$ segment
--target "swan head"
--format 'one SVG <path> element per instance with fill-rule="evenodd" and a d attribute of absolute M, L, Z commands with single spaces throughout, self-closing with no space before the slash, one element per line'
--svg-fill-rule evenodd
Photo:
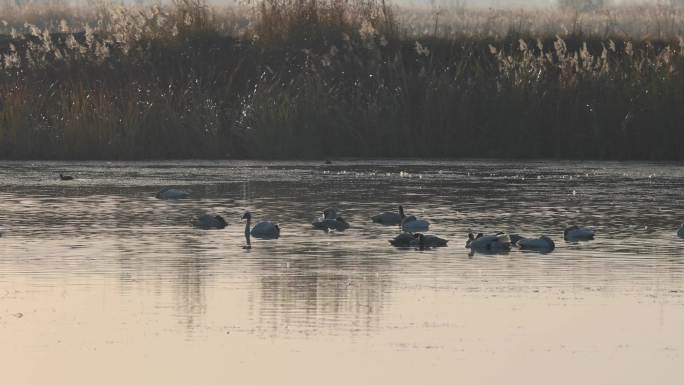
<path fill-rule="evenodd" d="M 404 213 L 403 206 L 401 205 L 398 206 L 399 213 L 402 218 L 405 216 Z"/>
<path fill-rule="evenodd" d="M 241 219 L 244 219 L 251 220 L 251 213 L 249 212 L 245 212 L 242 217 Z"/>
<path fill-rule="evenodd" d="M 471 243 L 476 239 L 475 235 L 471 232 L 469 233 L 468 234 L 468 240 L 466 242 L 465 246 L 466 248 L 470 248 Z"/>

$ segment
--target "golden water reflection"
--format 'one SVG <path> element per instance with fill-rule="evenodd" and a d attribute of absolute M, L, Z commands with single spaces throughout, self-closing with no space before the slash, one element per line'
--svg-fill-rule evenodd
<path fill-rule="evenodd" d="M 596 163 L 407 162 L 350 162 L 324 166 L 314 163 L 272 163 L 226 162 L 35 164 L 9 162 L 0 171 L 0 284 L 0 360 L 5 384 L 188 384 L 274 384 L 555 383 L 679 384 L 684 339 L 680 326 L 684 320 L 684 243 L 674 236 L 684 204 L 675 199 L 684 191 L 684 173 L 675 165 Z M 450 240 L 450 247 L 432 251 L 397 250 L 386 243 L 397 230 L 368 223 L 369 214 L 392 208 L 398 201 L 432 222 L 432 231 Z M 467 231 L 518 231 L 532 235 L 545 232 L 557 239 L 557 250 L 547 255 L 513 251 L 506 255 L 469 255 L 463 245 Z M 244 211 L 282 223 L 282 237 L 275 241 L 253 240 L 251 249 L 244 249 L 243 225 L 239 219 Z M 333 204 L 341 208 L 353 228 L 344 233 L 315 232 L 309 224 L 322 208 Z M 566 244 L 558 236 L 570 221 L 596 226 L 599 236 L 592 243 Z M 188 217 L 204 211 L 217 211 L 229 220 L 229 227 L 221 231 L 199 231 L 188 226 Z M 157 201 L 152 194 L 163 184 L 192 189 L 194 198 L 177 202 Z M 65 170 L 79 178 L 68 186 L 54 180 L 51 169 Z"/>

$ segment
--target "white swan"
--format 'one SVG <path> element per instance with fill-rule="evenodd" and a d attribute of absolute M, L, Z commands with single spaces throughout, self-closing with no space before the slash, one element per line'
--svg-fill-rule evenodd
<path fill-rule="evenodd" d="M 677 233 L 677 234 L 680 238 L 684 238 L 684 224 L 682 224 Z"/>
<path fill-rule="evenodd" d="M 258 222 L 250 231 L 251 219 L 251 213 L 247 212 L 243 215 L 242 219 L 246 219 L 245 234 L 246 238 L 249 238 L 250 235 L 256 238 L 269 239 L 275 239 L 279 238 L 280 233 L 280 229 L 278 225 L 270 221 L 266 221 Z"/>
<path fill-rule="evenodd" d="M 224 218 L 219 215 L 208 214 L 205 214 L 193 219 L 191 223 L 196 227 L 202 229 L 222 229 L 226 227 L 227 223 Z"/>
<path fill-rule="evenodd" d="M 522 237 L 515 235 L 510 235 L 511 243 L 524 250 L 531 250 L 535 251 L 544 252 L 544 253 L 553 251 L 555 249 L 555 245 L 554 241 L 550 238 L 546 236 L 541 236 L 538 238 L 528 238 Z"/>
<path fill-rule="evenodd" d="M 428 230 L 430 225 L 428 221 L 419 219 L 412 215 L 411 216 L 407 216 L 402 220 L 401 225 L 403 231 L 411 232 L 426 231 Z"/>
<path fill-rule="evenodd" d="M 474 251 L 489 252 L 505 252 L 510 251 L 511 245 L 510 237 L 504 233 L 498 233 L 494 235 L 487 235 L 479 234 L 476 236 L 469 232 L 467 241 L 465 247 Z"/>
<path fill-rule="evenodd" d="M 191 194 L 185 191 L 167 187 L 160 189 L 160 191 L 154 196 L 158 199 L 167 200 L 181 199 L 186 198 Z"/>
<path fill-rule="evenodd" d="M 595 235 L 594 230 L 587 228 L 581 228 L 575 225 L 568 227 L 564 230 L 564 239 L 571 242 L 578 241 L 582 241 L 593 240 Z"/>

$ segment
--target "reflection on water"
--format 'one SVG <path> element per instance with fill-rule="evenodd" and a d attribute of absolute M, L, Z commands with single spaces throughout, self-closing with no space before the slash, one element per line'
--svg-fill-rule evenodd
<path fill-rule="evenodd" d="M 123 383 L 142 375 L 146 383 L 224 383 L 230 378 L 245 383 L 380 383 L 455 383 L 546 383 L 677 383 L 684 336 L 677 326 L 684 320 L 684 243 L 675 233 L 683 218 L 684 169 L 677 165 L 633 163 L 505 162 L 434 162 L 352 161 L 329 165 L 302 162 L 0 163 L 0 360 L 10 364 L 13 383 Z M 447 248 L 421 251 L 393 249 L 388 242 L 398 230 L 371 223 L 369 217 L 403 204 L 410 213 L 431 220 L 431 233 L 451 240 Z M 464 246 L 468 231 L 547 234 L 556 240 L 557 250 L 547 255 L 516 251 L 503 255 L 469 255 Z M 243 211 L 250 211 L 256 220 L 270 219 L 282 225 L 280 240 L 252 240 L 252 249 L 245 249 Z M 322 209 L 336 205 L 353 227 L 345 232 L 320 232 L 309 225 Z M 189 227 L 190 217 L 205 212 L 217 212 L 230 223 L 225 230 L 203 231 Z M 562 229 L 571 223 L 592 227 L 598 232 L 595 242 L 570 244 L 562 240 Z M 163 185 L 192 191 L 191 199 L 164 202 L 153 197 Z M 108 362 L 124 362 L 132 369 L 101 378 Z M 534 369 L 540 381 L 516 377 Z M 60 182 L 57 172 L 76 176 L 75 181 Z M 558 378 L 557 369 L 576 373 Z M 631 363 L 646 360 L 639 370 Z"/>

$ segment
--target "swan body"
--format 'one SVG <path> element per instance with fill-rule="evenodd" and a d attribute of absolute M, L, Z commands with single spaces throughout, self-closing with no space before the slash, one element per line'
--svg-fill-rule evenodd
<path fill-rule="evenodd" d="M 423 248 L 428 247 L 428 248 L 435 247 L 446 247 L 448 242 L 447 240 L 433 235 L 426 235 L 418 233 L 412 242 L 411 246 Z"/>
<path fill-rule="evenodd" d="M 415 216 L 411 215 L 404 218 L 401 223 L 402 229 L 404 231 L 410 232 L 427 231 L 430 225 L 428 221 L 424 220 L 417 219 Z"/>
<path fill-rule="evenodd" d="M 330 230 L 343 231 L 350 227 L 349 223 L 346 222 L 343 217 L 339 216 L 334 219 L 324 218 L 326 219 L 318 219 L 312 223 L 313 227 L 317 229 L 328 231 Z"/>
<path fill-rule="evenodd" d="M 181 199 L 186 198 L 191 194 L 185 191 L 172 188 L 165 187 L 160 190 L 155 196 L 157 199 L 168 200 Z"/>
<path fill-rule="evenodd" d="M 677 234 L 680 238 L 684 238 L 684 224 L 682 224 L 677 233 Z"/>
<path fill-rule="evenodd" d="M 204 214 L 192 220 L 192 224 L 196 227 L 202 229 L 224 229 L 227 225 L 226 221 L 219 215 Z"/>
<path fill-rule="evenodd" d="M 505 252 L 510 251 L 511 245 L 511 239 L 506 233 L 498 233 L 494 235 L 487 235 L 479 234 L 475 237 L 472 233 L 468 233 L 468 240 L 466 243 L 466 248 L 469 248 L 474 251 L 497 252 Z"/>
<path fill-rule="evenodd" d="M 256 223 L 254 227 L 250 231 L 251 217 L 251 213 L 247 212 L 241 217 L 247 220 L 245 230 L 245 235 L 248 239 L 250 235 L 255 238 L 270 239 L 275 239 L 279 238 L 280 231 L 279 225 L 274 223 L 270 221 L 263 221 Z"/>
<path fill-rule="evenodd" d="M 65 181 L 69 181 L 74 179 L 73 177 L 68 175 L 64 175 L 61 173 L 59 173 L 60 180 Z"/>
<path fill-rule="evenodd" d="M 401 233 L 391 240 L 389 240 L 389 242 L 392 246 L 401 247 L 409 247 L 414 238 L 414 235 L 409 233 L 403 232 Z"/>
<path fill-rule="evenodd" d="M 564 239 L 567 241 L 579 241 L 594 240 L 595 233 L 592 229 L 586 228 L 581 228 L 574 225 L 569 227 L 564 230 Z"/>
<path fill-rule="evenodd" d="M 373 222 L 378 223 L 385 225 L 398 225 L 402 223 L 402 219 L 404 218 L 403 207 L 399 205 L 399 212 L 384 212 L 380 214 L 376 215 L 371 218 Z"/>
<path fill-rule="evenodd" d="M 521 249 L 526 250 L 530 250 L 544 252 L 550 252 L 555 249 L 555 245 L 554 241 L 550 238 L 546 236 L 541 236 L 538 238 L 526 238 L 518 236 L 510 235 L 511 243 L 517 246 Z"/>
<path fill-rule="evenodd" d="M 442 238 L 432 235 L 426 235 L 418 233 L 412 234 L 407 232 L 403 232 L 395 237 L 395 238 L 389 241 L 392 246 L 399 247 L 415 247 L 424 248 L 439 247 L 443 247 L 447 246 L 448 241 Z"/>

